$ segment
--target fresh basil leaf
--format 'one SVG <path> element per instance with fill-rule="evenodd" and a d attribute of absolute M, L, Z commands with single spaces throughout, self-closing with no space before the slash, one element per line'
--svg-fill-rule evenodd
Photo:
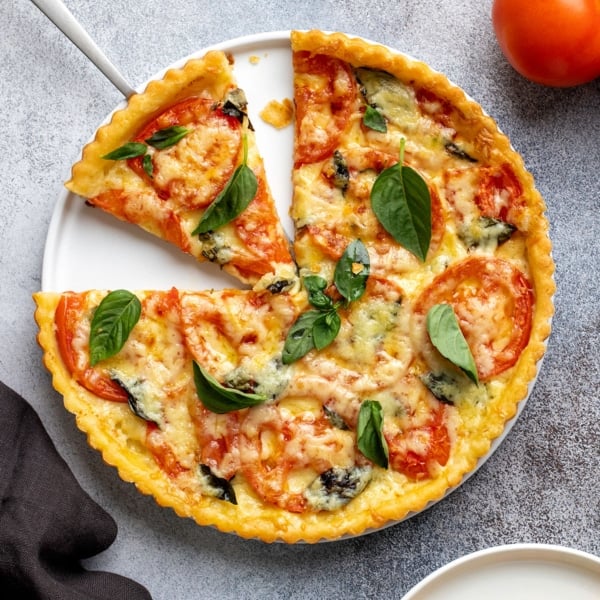
<path fill-rule="evenodd" d="M 308 292 L 322 291 L 326 289 L 327 285 L 327 280 L 321 276 L 315 275 L 309 275 L 303 277 L 303 282 Z"/>
<path fill-rule="evenodd" d="M 203 234 L 215 230 L 228 223 L 244 211 L 256 195 L 258 184 L 255 174 L 246 164 L 247 156 L 247 147 L 246 138 L 244 138 L 244 158 L 242 164 L 238 166 L 234 173 L 223 189 L 203 214 L 198 225 L 191 235 Z"/>
<path fill-rule="evenodd" d="M 310 310 L 303 313 L 299 316 L 291 327 L 286 337 L 282 354 L 282 360 L 283 364 L 290 364 L 303 357 L 315 347 L 314 343 L 313 330 L 314 323 L 324 315 L 320 310 Z"/>
<path fill-rule="evenodd" d="M 370 271 L 370 261 L 368 252 L 364 244 L 359 240 L 355 240 L 348 245 L 342 256 L 336 265 L 334 273 L 334 283 L 341 295 L 349 301 L 354 301 L 360 298 L 363 294 L 365 290 L 367 281 Z"/>
<path fill-rule="evenodd" d="M 256 177 L 251 169 L 244 164 L 238 167 L 225 187 L 204 213 L 197 227 L 192 233 L 193 235 L 205 233 L 215 230 L 228 223 L 244 211 L 256 194 L 258 186 Z"/>
<path fill-rule="evenodd" d="M 375 131 L 383 133 L 387 133 L 387 125 L 384 117 L 376 108 L 372 106 L 367 104 L 365 112 L 362 121 L 365 126 Z"/>
<path fill-rule="evenodd" d="M 309 302 L 316 308 L 323 310 L 327 310 L 333 308 L 333 301 L 327 294 L 323 293 L 327 286 L 327 281 L 322 277 L 315 275 L 311 275 L 303 278 L 303 282 L 308 294 Z"/>
<path fill-rule="evenodd" d="M 311 305 L 320 310 L 326 310 L 330 309 L 334 307 L 333 301 L 328 295 L 321 291 L 313 291 L 309 293 L 309 301 Z"/>
<path fill-rule="evenodd" d="M 90 351 L 90 364 L 93 366 L 99 362 L 116 354 L 121 350 L 141 315 L 141 304 L 138 298 L 130 292 L 125 290 L 116 290 L 109 293 L 100 303 L 94 312 L 91 324 L 89 343 Z"/>
<path fill-rule="evenodd" d="M 149 176 L 147 177 L 153 178 L 153 165 L 152 158 L 149 154 L 145 154 L 142 161 L 142 165 L 144 172 Z"/>
<path fill-rule="evenodd" d="M 282 357 L 283 364 L 289 364 L 304 356 L 313 349 L 320 350 L 331 344 L 338 334 L 341 326 L 341 319 L 337 311 L 343 302 L 335 302 L 324 291 L 329 283 L 323 278 L 316 275 L 310 275 L 303 278 L 304 285 L 308 293 L 309 302 L 314 306 L 316 310 L 308 310 L 300 315 L 290 329 L 285 341 Z M 370 262 L 367 249 L 359 239 L 349 244 L 341 258 L 336 265 L 334 273 L 334 282 L 339 292 L 346 299 L 346 304 L 361 297 L 365 290 L 370 270 Z"/>
<path fill-rule="evenodd" d="M 204 406 L 209 410 L 218 414 L 222 414 L 246 408 L 260 404 L 268 400 L 265 395 L 244 392 L 231 388 L 227 388 L 221 385 L 218 381 L 205 371 L 193 360 L 193 369 L 195 385 L 198 397 Z"/>
<path fill-rule="evenodd" d="M 382 171 L 376 179 L 371 191 L 371 206 L 377 218 L 386 231 L 400 244 L 422 261 L 425 261 L 431 239 L 431 198 L 427 184 L 419 174 L 410 167 L 402 165 L 403 155 L 402 145 L 400 162 Z"/>
<path fill-rule="evenodd" d="M 190 130 L 182 126 L 173 126 L 156 131 L 152 136 L 146 139 L 146 143 L 160 150 L 167 148 L 174 145 L 178 142 L 190 132 Z"/>
<path fill-rule="evenodd" d="M 320 350 L 331 344 L 336 337 L 341 327 L 341 320 L 336 310 L 333 309 L 329 311 L 322 313 L 321 318 L 314 320 L 312 331 L 314 347 L 318 350 Z"/>
<path fill-rule="evenodd" d="M 133 158 L 144 155 L 147 151 L 147 147 L 144 143 L 136 142 L 129 142 L 116 149 L 100 157 L 103 159 L 110 160 L 121 160 Z"/>
<path fill-rule="evenodd" d="M 383 416 L 381 404 L 377 401 L 369 400 L 364 400 L 361 405 L 358 417 L 357 428 L 357 445 L 362 454 L 370 460 L 381 467 L 387 468 L 389 463 L 389 455 L 387 443 L 383 434 Z"/>
<path fill-rule="evenodd" d="M 427 330 L 432 343 L 443 356 L 461 369 L 474 383 L 478 384 L 478 377 L 476 365 L 473 356 L 461 330 L 458 321 L 453 309 L 449 304 L 439 304 L 432 307 L 428 312 L 426 319 Z"/>

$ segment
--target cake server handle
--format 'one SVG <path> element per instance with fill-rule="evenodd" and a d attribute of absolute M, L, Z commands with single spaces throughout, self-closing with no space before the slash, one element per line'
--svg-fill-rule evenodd
<path fill-rule="evenodd" d="M 61 0 L 31 0 L 71 41 L 74 45 L 78 47 L 88 58 L 122 94 L 127 98 L 136 93 L 134 89 L 98 46 Z"/>

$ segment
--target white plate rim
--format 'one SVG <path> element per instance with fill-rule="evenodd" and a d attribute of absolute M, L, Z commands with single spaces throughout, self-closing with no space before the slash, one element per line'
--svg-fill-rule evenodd
<path fill-rule="evenodd" d="M 466 568 L 476 568 L 483 565 L 514 562 L 520 559 L 553 564 L 566 564 L 575 565 L 594 572 L 600 576 L 600 558 L 584 551 L 560 545 L 543 543 L 513 543 L 482 549 L 456 559 L 434 571 L 418 583 L 402 597 L 402 600 L 418 600 L 427 596 L 420 596 L 427 592 L 434 584 L 438 585 L 455 576 L 461 575 Z M 465 600 L 469 600 L 469 596 L 465 596 Z"/>

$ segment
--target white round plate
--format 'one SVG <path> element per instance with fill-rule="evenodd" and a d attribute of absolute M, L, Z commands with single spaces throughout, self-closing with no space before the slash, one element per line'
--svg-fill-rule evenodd
<path fill-rule="evenodd" d="M 559 546 L 540 544 L 515 544 L 491 548 L 470 554 L 454 561 L 432 573 L 404 596 L 403 600 L 600 600 L 600 558 L 580 551 Z"/>
<path fill-rule="evenodd" d="M 41 286 L 43 291 L 84 291 L 88 289 L 110 289 L 123 288 L 132 290 L 155 289 L 212 289 L 240 287 L 240 283 L 211 263 L 199 263 L 189 255 L 130 224 L 122 222 L 98 209 L 91 208 L 79 197 L 66 191 L 60 195 L 51 220 L 45 247 Z M 269 182 L 284 229 L 291 238 L 294 229 L 288 212 L 292 192 L 291 175 L 293 163 L 293 126 L 278 130 L 263 122 L 259 114 L 269 101 L 293 97 L 293 76 L 291 62 L 290 31 L 279 31 L 237 38 L 205 49 L 186 57 L 150 78 L 160 79 L 168 69 L 180 67 L 191 58 L 203 55 L 208 50 L 217 49 L 231 53 L 235 58 L 234 71 L 238 84 L 246 92 L 250 120 L 255 128 L 258 146 L 263 157 Z M 519 405 L 517 414 L 506 425 L 502 435 L 494 441 L 488 453 L 480 459 L 475 469 L 465 476 L 461 485 L 490 457 L 509 432 L 525 405 L 524 399 Z M 123 109 L 126 104 L 124 100 L 114 110 Z M 137 87 L 138 92 L 146 88 L 147 82 Z M 111 121 L 112 112 L 103 123 Z"/>

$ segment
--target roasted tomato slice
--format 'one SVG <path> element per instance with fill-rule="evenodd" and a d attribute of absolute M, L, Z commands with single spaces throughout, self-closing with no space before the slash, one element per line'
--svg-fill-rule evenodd
<path fill-rule="evenodd" d="M 412 479 L 419 480 L 431 477 L 435 474 L 436 469 L 446 464 L 450 455 L 451 445 L 449 434 L 445 421 L 445 407 L 442 405 L 430 412 L 424 423 L 411 427 L 393 432 L 384 432 L 389 451 L 390 467 Z"/>
<path fill-rule="evenodd" d="M 202 208 L 210 204 L 227 183 L 240 160 L 240 152 L 242 141 L 242 128 L 238 119 L 225 113 L 215 104 L 213 99 L 202 97 L 192 97 L 175 104 L 146 125 L 137 135 L 133 141 L 145 143 L 155 132 L 175 126 L 182 126 L 188 129 L 189 133 L 174 145 L 162 150 L 156 150 L 150 147 L 148 152 L 152 162 L 152 172 L 150 176 L 144 168 L 142 157 L 130 158 L 127 162 L 131 168 L 153 186 L 160 198 L 169 198 L 173 203 L 188 209 Z"/>
<path fill-rule="evenodd" d="M 154 423 L 148 422 L 146 430 L 146 445 L 158 466 L 171 478 L 175 477 L 188 470 L 179 463 L 173 450 L 165 440 L 161 431 Z"/>
<path fill-rule="evenodd" d="M 348 456 L 353 456 L 353 438 L 349 433 L 343 440 L 338 431 L 334 429 L 322 411 L 316 415 L 311 409 L 294 414 L 277 406 L 262 405 L 254 408 L 247 415 L 240 427 L 240 455 L 242 459 L 242 471 L 249 484 L 263 500 L 295 513 L 304 512 L 307 508 L 307 501 L 303 494 L 305 487 L 302 483 L 307 472 L 313 472 L 315 477 L 337 465 L 344 465 Z"/>
<path fill-rule="evenodd" d="M 240 463 L 239 456 L 239 428 L 240 414 L 238 410 L 225 414 L 215 414 L 199 404 L 198 411 L 193 417 L 196 433 L 200 448 L 200 463 L 208 466 L 214 474 L 229 480 L 238 472 Z"/>
<path fill-rule="evenodd" d="M 421 294 L 415 306 L 415 312 L 422 321 L 430 308 L 438 303 L 447 303 L 453 307 L 464 335 L 474 357 L 480 379 L 485 381 L 513 366 L 528 342 L 531 329 L 534 294 L 530 283 L 522 271 L 506 260 L 474 255 L 450 267 L 436 278 Z"/>
<path fill-rule="evenodd" d="M 522 194 L 522 187 L 511 167 L 507 164 L 495 170 L 486 169 L 482 171 L 480 182 L 475 198 L 475 202 L 481 211 L 481 215 L 511 222 L 514 218 L 513 212 L 524 203 L 521 198 Z"/>
<path fill-rule="evenodd" d="M 453 115 L 455 110 L 449 101 L 440 97 L 429 89 L 421 88 L 416 91 L 416 98 L 420 108 L 423 113 L 429 116 L 435 121 L 445 127 L 451 127 Z"/>
<path fill-rule="evenodd" d="M 294 96 L 296 107 L 296 125 L 295 162 L 296 166 L 316 162 L 332 155 L 354 109 L 358 93 L 357 83 L 349 65 L 341 60 L 323 55 L 302 51 L 293 53 L 293 63 L 295 75 L 294 86 Z"/>
<path fill-rule="evenodd" d="M 89 352 L 86 344 L 85 348 L 79 348 L 75 342 L 78 335 L 78 328 L 82 322 L 82 315 L 86 310 L 86 293 L 64 293 L 59 301 L 55 314 L 56 337 L 61 357 L 67 369 L 78 383 L 94 394 L 104 399 L 119 402 L 128 402 L 128 396 L 125 390 L 115 382 L 99 367 L 91 367 L 89 363 Z"/>
<path fill-rule="evenodd" d="M 269 197 L 265 181 L 259 177 L 258 189 L 254 198 L 242 213 L 233 220 L 232 224 L 237 234 L 252 255 L 246 258 L 240 258 L 236 260 L 236 267 L 246 275 L 260 276 L 273 270 L 273 265 L 277 263 L 289 264 L 293 263 L 288 245 L 284 234 L 280 227 L 276 211 L 271 208 Z"/>
<path fill-rule="evenodd" d="M 113 189 L 106 191 L 91 199 L 90 203 L 108 212 L 122 220 L 136 224 L 149 230 L 160 238 L 170 242 L 185 252 L 190 252 L 190 246 L 188 235 L 182 226 L 181 219 L 170 208 L 151 191 L 129 191 Z M 152 228 L 148 227 L 147 223 L 152 223 Z"/>
<path fill-rule="evenodd" d="M 525 203 L 522 186 L 510 165 L 504 164 L 496 167 L 475 167 L 463 169 L 450 170 L 445 173 L 445 194 L 451 206 L 458 214 L 459 219 L 463 220 L 467 219 L 472 211 L 476 211 L 478 215 L 501 220 L 518 226 Z"/>

